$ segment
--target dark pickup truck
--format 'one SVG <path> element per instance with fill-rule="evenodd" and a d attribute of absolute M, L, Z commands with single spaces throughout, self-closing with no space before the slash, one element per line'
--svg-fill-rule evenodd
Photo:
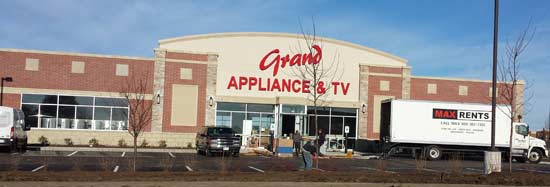
<path fill-rule="evenodd" d="M 238 157 L 241 145 L 241 137 L 236 135 L 232 129 L 227 127 L 204 127 L 197 133 L 196 138 L 196 148 L 198 154 L 204 153 L 206 156 L 210 156 L 214 153 L 226 153 Z"/>

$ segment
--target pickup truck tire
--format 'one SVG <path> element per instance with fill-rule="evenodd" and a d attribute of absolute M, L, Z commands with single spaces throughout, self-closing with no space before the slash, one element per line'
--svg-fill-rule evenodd
<path fill-rule="evenodd" d="M 528 159 L 530 163 L 539 163 L 541 161 L 543 153 L 542 155 L 542 152 L 538 149 L 533 149 L 529 154 Z"/>
<path fill-rule="evenodd" d="M 441 150 L 438 146 L 432 145 L 425 148 L 425 154 L 429 161 L 430 160 L 439 160 L 441 158 L 442 154 Z"/>

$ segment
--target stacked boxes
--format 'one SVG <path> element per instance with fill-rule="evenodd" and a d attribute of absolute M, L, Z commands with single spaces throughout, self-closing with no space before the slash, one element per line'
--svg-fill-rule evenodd
<path fill-rule="evenodd" d="M 283 157 L 288 157 L 286 156 L 292 157 L 293 149 L 293 143 L 292 139 L 284 139 L 282 138 L 278 140 L 278 145 L 277 150 L 278 156 Z"/>

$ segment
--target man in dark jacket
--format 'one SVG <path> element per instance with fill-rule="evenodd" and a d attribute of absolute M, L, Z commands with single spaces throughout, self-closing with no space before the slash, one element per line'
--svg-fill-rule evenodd
<path fill-rule="evenodd" d="M 312 154 L 315 154 L 316 150 L 315 152 L 316 149 L 314 145 L 311 141 L 307 141 L 304 145 L 301 154 L 302 152 L 303 167 L 301 167 L 305 170 L 311 170 L 312 168 Z"/>

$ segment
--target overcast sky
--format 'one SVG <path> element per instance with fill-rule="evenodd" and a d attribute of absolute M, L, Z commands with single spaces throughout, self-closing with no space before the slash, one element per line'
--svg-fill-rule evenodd
<path fill-rule="evenodd" d="M 347 1 L 285 0 L 263 1 L 259 0 L 243 1 L 228 0 L 224 1 L 137 1 L 85 0 L 76 1 L 54 0 L 32 1 L 0 1 L 0 48 L 14 48 L 151 57 L 159 39 L 198 34 L 226 32 L 276 32 L 299 33 L 299 19 L 305 25 L 311 24 L 311 17 L 315 20 L 318 35 L 359 44 L 384 51 L 407 59 L 414 75 L 484 79 L 491 80 L 493 12 L 493 0 L 383 0 Z M 520 59 L 523 64 L 521 72 L 523 77 L 532 87 L 527 91 L 533 95 L 525 121 L 529 123 L 533 129 L 542 129 L 547 120 L 550 107 L 550 0 L 500 0 L 499 42 L 502 46 L 508 41 L 513 41 L 530 20 L 536 29 L 535 37 L 527 50 Z M 503 49 L 498 52 L 503 55 Z"/>

